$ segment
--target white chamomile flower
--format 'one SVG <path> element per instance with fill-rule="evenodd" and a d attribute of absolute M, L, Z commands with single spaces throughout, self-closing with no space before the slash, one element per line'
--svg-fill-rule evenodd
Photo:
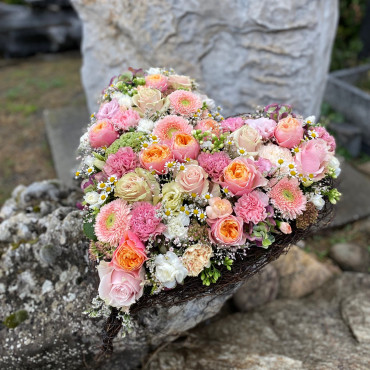
<path fill-rule="evenodd" d="M 102 182 L 99 182 L 97 186 L 98 189 L 100 190 L 104 190 L 106 187 L 106 183 Z"/>
<path fill-rule="evenodd" d="M 173 171 L 177 166 L 175 165 L 177 165 L 176 161 L 168 161 L 170 162 L 166 162 L 165 167 L 166 168 L 171 171 Z"/>
<path fill-rule="evenodd" d="M 224 194 L 228 197 L 234 196 L 233 195 L 227 187 L 225 187 L 221 189 Z"/>
<path fill-rule="evenodd" d="M 94 172 L 94 168 L 93 167 L 89 167 L 88 169 L 87 167 L 86 173 L 89 174 L 93 174 Z"/>
<path fill-rule="evenodd" d="M 207 213 L 203 210 L 199 210 L 199 212 L 197 216 L 197 218 L 201 221 L 205 221 L 207 217 L 206 214 Z"/>
<path fill-rule="evenodd" d="M 312 139 L 314 139 L 318 137 L 317 132 L 313 129 L 309 130 L 308 131 L 308 136 Z"/>
<path fill-rule="evenodd" d="M 248 152 L 243 148 L 239 148 L 237 152 L 238 152 L 239 155 L 244 156 L 248 154 Z"/>
<path fill-rule="evenodd" d="M 280 158 L 276 161 L 276 162 L 279 168 L 281 166 L 285 163 L 284 159 Z"/>
<path fill-rule="evenodd" d="M 212 194 L 207 192 L 208 193 L 206 193 L 202 196 L 203 198 L 204 199 L 208 201 L 214 196 Z"/>
<path fill-rule="evenodd" d="M 289 171 L 289 174 L 293 177 L 299 176 L 298 175 L 298 173 L 296 167 L 294 163 L 289 163 L 287 167 Z"/>
<path fill-rule="evenodd" d="M 81 173 L 78 169 L 75 173 L 75 179 L 78 179 L 81 175 Z"/>
<path fill-rule="evenodd" d="M 307 117 L 304 121 L 306 124 L 311 125 L 315 124 L 316 118 L 315 116 L 311 116 Z"/>
<path fill-rule="evenodd" d="M 108 194 L 112 192 L 114 190 L 114 186 L 111 184 L 107 183 L 105 188 L 105 192 Z"/>
<path fill-rule="evenodd" d="M 163 217 L 166 218 L 171 218 L 173 215 L 173 211 L 171 209 L 167 208 L 166 208 L 163 213 Z"/>
<path fill-rule="evenodd" d="M 186 166 L 182 163 L 177 163 L 177 168 L 179 171 L 183 171 L 185 172 L 187 170 Z"/>
<path fill-rule="evenodd" d="M 139 131 L 144 132 L 149 134 L 153 131 L 155 124 L 152 120 L 148 119 L 140 119 L 137 127 L 137 131 Z"/>
<path fill-rule="evenodd" d="M 99 194 L 99 201 L 97 202 L 102 203 L 103 203 L 107 200 L 108 196 L 109 195 L 105 192 L 103 192 Z"/>
<path fill-rule="evenodd" d="M 292 154 L 293 153 L 296 154 L 300 152 L 302 150 L 297 146 L 291 149 Z"/>
<path fill-rule="evenodd" d="M 108 178 L 107 182 L 111 184 L 114 184 L 118 179 L 116 175 L 110 175 Z"/>

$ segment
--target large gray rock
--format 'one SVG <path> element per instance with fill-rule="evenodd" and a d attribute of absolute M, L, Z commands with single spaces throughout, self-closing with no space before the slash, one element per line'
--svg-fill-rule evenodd
<path fill-rule="evenodd" d="M 230 369 L 272 369 L 303 369 L 307 370 L 352 369 L 364 370 L 369 369 L 370 359 L 370 351 L 369 340 L 370 336 L 369 303 L 370 275 L 358 273 L 345 273 L 332 280 L 309 297 L 297 300 L 282 299 L 274 301 L 249 313 L 237 313 L 210 324 L 191 331 L 188 336 L 172 344 L 153 356 L 147 367 L 154 370 L 207 369 L 223 370 Z"/>
<path fill-rule="evenodd" d="M 5 203 L 0 213 L 0 275 L 0 369 L 79 369 L 87 367 L 118 369 L 122 370 L 136 368 L 147 354 L 158 346 L 177 337 L 200 322 L 216 314 L 225 302 L 234 292 L 232 288 L 223 295 L 211 295 L 168 308 L 162 307 L 154 307 L 141 311 L 138 315 L 133 333 L 125 339 L 120 336 L 115 340 L 114 355 L 102 362 L 94 362 L 93 358 L 98 352 L 100 341 L 99 336 L 102 326 L 102 320 L 91 320 L 82 314 L 96 294 L 96 274 L 88 261 L 87 254 L 88 244 L 83 235 L 82 228 L 83 216 L 74 206 L 81 195 L 77 188 L 65 188 L 57 181 L 43 181 L 26 187 L 20 186 L 13 191 L 12 198 Z"/>
<path fill-rule="evenodd" d="M 91 111 L 96 110 L 96 101 L 101 91 L 109 82 L 110 78 L 130 66 L 135 67 L 163 66 L 172 67 L 178 72 L 196 77 L 209 95 L 225 108 L 225 115 L 246 112 L 258 105 L 280 102 L 292 104 L 302 115 L 318 114 L 323 94 L 338 17 L 338 0 L 310 0 L 240 0 L 219 1 L 207 0 L 179 1 L 169 0 L 145 0 L 133 2 L 128 0 L 71 0 L 83 22 L 83 59 L 82 78 Z"/>

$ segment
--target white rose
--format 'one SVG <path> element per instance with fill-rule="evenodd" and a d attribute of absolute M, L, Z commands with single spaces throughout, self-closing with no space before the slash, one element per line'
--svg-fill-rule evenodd
<path fill-rule="evenodd" d="M 139 131 L 144 132 L 149 134 L 152 133 L 153 129 L 154 129 L 154 125 L 155 125 L 153 121 L 148 119 L 140 119 L 137 127 L 137 131 Z"/>
<path fill-rule="evenodd" d="M 183 239 L 187 237 L 187 233 L 188 229 L 187 226 L 189 225 L 190 221 L 189 217 L 184 214 L 180 214 L 180 215 L 170 219 L 167 225 L 167 229 L 163 232 L 164 236 L 168 238 L 168 239 L 172 239 L 176 238 Z"/>
<path fill-rule="evenodd" d="M 309 198 L 310 202 L 311 202 L 315 205 L 318 210 L 320 210 L 324 207 L 325 203 L 324 199 L 323 199 L 322 195 L 318 194 L 311 194 Z"/>
<path fill-rule="evenodd" d="M 118 104 L 127 108 L 131 108 L 132 106 L 132 98 L 129 96 L 120 92 L 114 92 L 111 96 L 112 98 L 117 100 Z"/>
<path fill-rule="evenodd" d="M 333 169 L 336 177 L 337 177 L 341 174 L 340 161 L 334 156 L 333 155 L 329 162 L 328 167 Z"/>
<path fill-rule="evenodd" d="M 155 258 L 154 263 L 156 267 L 155 274 L 156 278 L 161 282 L 164 287 L 171 289 L 175 287 L 177 283 L 182 283 L 188 273 L 187 269 L 183 265 L 181 261 L 175 253 L 169 251 L 165 255 L 161 254 Z"/>
<path fill-rule="evenodd" d="M 93 205 L 97 203 L 98 203 L 99 199 L 99 195 L 98 193 L 94 191 L 89 191 L 84 197 L 85 202 L 89 204 L 89 205 Z"/>

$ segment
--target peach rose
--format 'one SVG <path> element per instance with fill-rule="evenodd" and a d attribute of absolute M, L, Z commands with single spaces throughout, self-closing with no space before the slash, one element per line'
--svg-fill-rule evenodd
<path fill-rule="evenodd" d="M 254 128 L 248 125 L 244 125 L 232 133 L 231 136 L 238 149 L 239 148 L 242 148 L 251 154 L 257 154 L 258 149 L 262 142 L 262 138 L 258 131 Z"/>
<path fill-rule="evenodd" d="M 173 160 L 173 154 L 168 146 L 154 143 L 156 144 L 152 144 L 140 153 L 140 159 L 141 165 L 145 168 L 149 170 L 154 170 L 158 174 L 163 174 L 165 171 L 165 164 L 168 162 Z"/>
<path fill-rule="evenodd" d="M 159 90 L 147 87 L 139 86 L 137 90 L 139 92 L 132 97 L 132 101 L 141 117 L 148 111 L 152 114 L 158 111 L 160 112 L 165 110 L 169 107 L 169 102 L 167 98 L 163 98 L 162 94 Z"/>
<path fill-rule="evenodd" d="M 204 119 L 199 122 L 195 127 L 196 130 L 200 130 L 203 132 L 208 131 L 212 133 L 210 134 L 214 134 L 218 137 L 222 134 L 222 130 L 220 124 L 216 121 L 212 119 L 208 118 L 209 119 Z"/>
<path fill-rule="evenodd" d="M 251 192 L 255 188 L 266 185 L 268 181 L 260 172 L 257 167 L 254 161 L 248 158 L 242 157 L 238 157 L 231 162 L 223 171 L 223 173 L 220 177 L 219 184 L 224 187 L 227 187 L 232 194 L 238 196 Z"/>
<path fill-rule="evenodd" d="M 145 87 L 149 87 L 152 88 L 157 89 L 162 92 L 162 93 L 166 91 L 168 86 L 168 79 L 166 76 L 159 74 L 153 74 L 145 77 L 145 81 L 146 81 Z"/>
<path fill-rule="evenodd" d="M 282 147 L 288 148 L 290 149 L 298 145 L 301 141 L 303 137 L 304 131 L 301 121 L 295 118 L 291 117 L 287 117 L 280 120 L 277 125 L 274 132 L 275 137 L 278 143 Z"/>
<path fill-rule="evenodd" d="M 195 164 L 185 165 L 185 170 L 178 173 L 174 181 L 179 184 L 185 191 L 191 194 L 192 193 L 199 195 L 205 194 L 208 190 L 209 186 L 209 183 L 207 179 L 208 175 L 203 168 Z"/>
<path fill-rule="evenodd" d="M 145 261 L 147 260 L 145 249 L 145 245 L 140 241 L 136 234 L 130 231 L 126 231 L 118 247 L 115 249 L 110 265 L 117 269 L 122 269 L 126 271 L 132 271 L 140 269 Z"/>
<path fill-rule="evenodd" d="M 213 197 L 215 198 L 211 198 L 208 202 L 210 204 L 206 208 L 207 217 L 210 219 L 215 219 L 225 217 L 231 215 L 233 211 L 231 203 L 226 199 L 222 199 L 219 197 Z"/>
<path fill-rule="evenodd" d="M 205 267 L 210 267 L 210 259 L 213 255 L 212 249 L 210 245 L 202 244 L 199 243 L 191 246 L 186 249 L 182 257 L 182 262 L 185 267 L 188 271 L 188 276 L 198 276 L 202 272 Z"/>
<path fill-rule="evenodd" d="M 311 180 L 317 181 L 322 179 L 325 175 L 327 171 L 328 164 L 330 160 L 333 156 L 333 152 L 330 152 L 330 148 L 325 140 L 319 138 L 303 142 L 299 147 L 300 151 L 295 155 L 294 159 L 298 172 L 302 174 Z"/>
<path fill-rule="evenodd" d="M 196 159 L 200 150 L 200 146 L 197 140 L 191 135 L 184 133 L 178 133 L 174 135 L 171 149 L 173 153 L 176 160 L 183 162 L 188 158 L 192 159 Z"/>
<path fill-rule="evenodd" d="M 90 144 L 93 148 L 97 148 L 105 146 L 110 146 L 119 136 L 115 130 L 113 125 L 110 121 L 106 120 L 101 120 L 94 124 L 90 129 L 88 134 L 89 136 L 89 140 Z"/>
<path fill-rule="evenodd" d="M 127 272 L 119 268 L 115 268 L 105 261 L 101 261 L 97 268 L 100 278 L 100 282 L 98 290 L 100 298 L 108 305 L 118 308 L 125 307 L 127 308 L 136 302 L 143 294 L 143 284 L 145 276 L 145 272 L 144 267 L 137 271 Z"/>
<path fill-rule="evenodd" d="M 211 241 L 217 244 L 233 247 L 245 244 L 246 240 L 246 235 L 243 231 L 243 221 L 240 217 L 236 217 L 232 215 L 219 219 L 213 220 L 207 219 L 207 223 L 210 225 L 209 236 Z"/>
<path fill-rule="evenodd" d="M 170 87 L 175 90 L 180 89 L 186 89 L 191 90 L 191 81 L 189 77 L 188 76 L 178 75 L 170 75 L 168 78 L 168 82 Z"/>

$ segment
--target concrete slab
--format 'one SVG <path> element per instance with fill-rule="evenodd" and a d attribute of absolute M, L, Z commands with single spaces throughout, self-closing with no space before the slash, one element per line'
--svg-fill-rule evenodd
<path fill-rule="evenodd" d="M 44 111 L 44 120 L 45 122 L 47 135 L 57 175 L 59 179 L 68 184 L 73 183 L 74 173 L 78 166 L 78 162 L 76 159 L 76 151 L 79 144 L 79 140 L 89 120 L 89 114 L 86 106 L 82 105 L 83 106 L 73 106 Z"/>
<path fill-rule="evenodd" d="M 341 226 L 370 215 L 370 178 L 358 171 L 347 162 L 342 162 L 342 172 L 339 178 L 339 184 L 338 189 L 342 194 L 342 198 L 335 208 L 335 217 L 333 221 L 330 225 L 332 227 Z"/>

